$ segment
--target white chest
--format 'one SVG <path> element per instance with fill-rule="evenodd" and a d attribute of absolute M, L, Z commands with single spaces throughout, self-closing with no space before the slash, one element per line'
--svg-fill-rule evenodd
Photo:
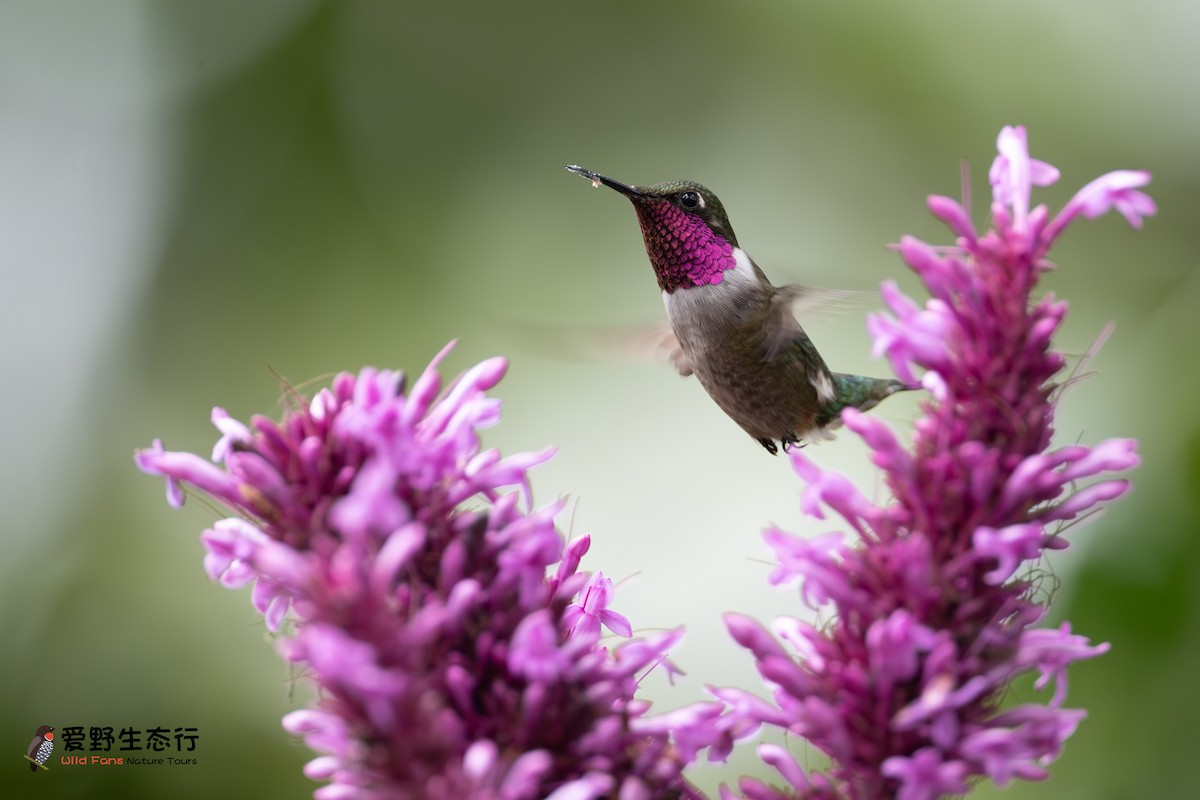
<path fill-rule="evenodd" d="M 733 249 L 736 268 L 724 271 L 721 283 L 680 289 L 670 293 L 663 291 L 663 298 L 668 318 L 681 344 L 687 349 L 696 345 L 702 334 L 711 334 L 723 328 L 737 325 L 743 321 L 754 298 L 760 295 L 759 279 L 747 254 L 740 248 Z"/>

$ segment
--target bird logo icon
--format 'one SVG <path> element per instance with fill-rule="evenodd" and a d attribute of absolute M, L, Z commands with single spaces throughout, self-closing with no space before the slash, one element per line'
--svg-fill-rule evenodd
<path fill-rule="evenodd" d="M 49 758 L 54 748 L 53 727 L 43 725 L 37 729 L 36 733 L 30 744 L 25 758 L 30 762 L 30 770 L 36 773 L 38 769 L 49 770 L 45 763 Z"/>

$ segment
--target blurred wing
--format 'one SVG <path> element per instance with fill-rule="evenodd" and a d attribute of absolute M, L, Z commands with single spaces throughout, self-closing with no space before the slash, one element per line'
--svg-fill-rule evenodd
<path fill-rule="evenodd" d="M 591 332 L 592 351 L 611 359 L 627 361 L 642 361 L 651 360 L 661 362 L 670 361 L 681 376 L 687 377 L 693 373 L 690 363 L 668 321 L 664 320 L 632 328 L 611 329 Z"/>
<path fill-rule="evenodd" d="M 690 376 L 693 370 L 668 321 L 662 321 L 629 328 L 586 328 L 562 326 L 522 325 L 521 330 L 530 346 L 549 353 L 558 358 L 578 360 L 602 360 L 671 362 L 681 376 Z"/>
<path fill-rule="evenodd" d="M 607 335 L 609 353 L 618 358 L 628 360 L 651 360 L 660 361 L 669 360 L 681 376 L 688 377 L 693 372 L 688 359 L 668 321 L 661 321 L 633 329 L 610 331 Z"/>
<path fill-rule="evenodd" d="M 778 291 L 786 294 L 790 300 L 793 314 L 806 320 L 813 319 L 829 320 L 846 313 L 861 312 L 879 305 L 880 300 L 878 292 L 868 291 L 845 290 L 790 284 L 779 287 Z"/>
<path fill-rule="evenodd" d="M 774 334 L 767 341 L 767 359 L 772 360 L 791 345 L 806 338 L 806 334 L 798 318 L 827 321 L 841 314 L 869 308 L 875 298 L 871 293 L 851 290 L 839 290 L 805 286 L 798 283 L 777 287 L 772 299 L 770 312 Z"/>

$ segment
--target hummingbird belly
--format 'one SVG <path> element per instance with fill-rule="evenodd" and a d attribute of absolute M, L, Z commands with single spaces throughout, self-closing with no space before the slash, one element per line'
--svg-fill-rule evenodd
<path fill-rule="evenodd" d="M 756 440 L 793 441 L 820 437 L 816 420 L 825 399 L 820 396 L 814 380 L 828 379 L 823 362 L 809 363 L 802 354 L 790 349 L 769 358 L 767 329 L 770 318 L 770 296 L 747 281 L 741 281 L 728 272 L 726 281 L 716 285 L 690 288 L 663 295 L 671 325 L 697 379 L 721 409 Z"/>

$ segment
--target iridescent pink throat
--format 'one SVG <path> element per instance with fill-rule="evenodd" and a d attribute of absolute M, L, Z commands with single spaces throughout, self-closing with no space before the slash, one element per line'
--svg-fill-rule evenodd
<path fill-rule="evenodd" d="M 732 244 L 711 230 L 704 221 L 665 200 L 634 201 L 648 255 L 662 290 L 670 294 L 677 289 L 721 283 L 725 271 L 736 267 Z"/>

